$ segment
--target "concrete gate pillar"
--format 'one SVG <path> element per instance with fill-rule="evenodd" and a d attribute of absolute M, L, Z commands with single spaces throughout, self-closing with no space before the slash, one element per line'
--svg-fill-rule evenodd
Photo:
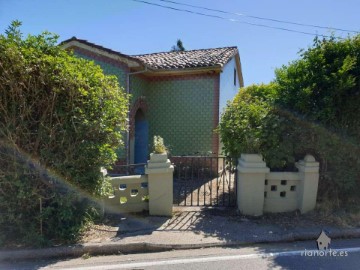
<path fill-rule="evenodd" d="M 242 214 L 249 215 L 258 216 L 263 214 L 264 202 L 265 178 L 266 175 L 270 170 L 266 165 L 261 155 L 255 154 L 241 154 L 241 158 L 239 160 L 237 168 L 238 172 L 237 187 L 237 200 L 238 208 Z"/>
<path fill-rule="evenodd" d="M 148 176 L 149 202 L 149 215 L 168 216 L 172 216 L 173 198 L 173 176 L 174 166 L 172 166 L 170 161 L 167 157 L 167 154 L 156 154 L 152 153 L 148 162 L 145 168 L 145 172 Z"/>

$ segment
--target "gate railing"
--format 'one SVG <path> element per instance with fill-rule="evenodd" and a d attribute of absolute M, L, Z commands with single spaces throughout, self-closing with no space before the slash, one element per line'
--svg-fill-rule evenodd
<path fill-rule="evenodd" d="M 107 170 L 109 171 L 108 175 L 112 177 L 124 176 L 135 175 L 144 175 L 145 173 L 145 167 L 146 163 L 138 163 L 138 164 L 118 165 L 114 165 L 113 164 L 112 169 Z"/>
<path fill-rule="evenodd" d="M 174 176 L 174 204 L 185 206 L 222 206 L 226 207 L 231 206 L 236 206 L 236 173 L 237 175 L 236 165 L 237 159 L 222 156 L 218 157 L 204 156 L 173 156 L 170 161 L 175 165 Z"/>

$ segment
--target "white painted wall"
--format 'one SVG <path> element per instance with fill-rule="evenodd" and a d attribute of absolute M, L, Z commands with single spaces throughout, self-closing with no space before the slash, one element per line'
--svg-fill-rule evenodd
<path fill-rule="evenodd" d="M 221 74 L 220 75 L 220 92 L 219 111 L 220 115 L 218 116 L 221 116 L 221 114 L 225 108 L 228 100 L 232 100 L 234 96 L 238 93 L 240 86 L 240 84 L 237 76 L 236 81 L 236 87 L 234 84 L 234 69 L 236 69 L 236 64 L 235 57 L 233 57 L 225 66 Z"/>
<path fill-rule="evenodd" d="M 225 66 L 221 74 L 220 75 L 220 84 L 219 117 L 219 121 L 221 121 L 221 115 L 223 111 L 224 111 L 228 100 L 232 100 L 234 97 L 238 92 L 240 87 L 240 83 L 237 75 L 236 81 L 236 85 L 234 85 L 234 69 L 236 69 L 236 64 L 235 57 L 233 57 Z M 219 152 L 217 153 L 222 153 L 222 149 L 223 145 L 220 138 L 219 148 Z"/>

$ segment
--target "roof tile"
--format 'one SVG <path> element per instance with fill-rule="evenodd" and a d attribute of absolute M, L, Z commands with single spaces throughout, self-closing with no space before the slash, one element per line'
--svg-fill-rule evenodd
<path fill-rule="evenodd" d="M 222 67 L 238 52 L 237 47 L 226 47 L 222 48 L 206 49 L 183 51 L 165 52 L 130 56 L 139 60 L 151 68 L 156 69 L 173 69 L 203 67 L 210 67 L 217 66 Z"/>
<path fill-rule="evenodd" d="M 238 53 L 237 47 L 225 47 L 221 48 L 205 49 L 182 51 L 163 52 L 138 55 L 126 55 L 81 39 L 74 37 L 70 39 L 63 41 L 60 45 L 68 42 L 75 41 L 82 43 L 101 50 L 127 58 L 130 60 L 134 60 L 143 64 L 154 70 L 169 69 L 199 68 L 204 67 L 223 67 L 232 57 Z"/>

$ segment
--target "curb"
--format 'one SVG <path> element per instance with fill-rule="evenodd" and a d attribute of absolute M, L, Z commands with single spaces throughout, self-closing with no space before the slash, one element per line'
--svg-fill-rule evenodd
<path fill-rule="evenodd" d="M 10 250 L 12 251 L 0 251 L 0 261 L 22 260 L 37 259 L 49 259 L 69 257 L 79 257 L 85 254 L 88 254 L 93 256 L 100 255 L 128 254 L 135 253 L 160 252 L 165 251 L 191 249 L 195 249 L 217 247 L 227 247 L 242 246 L 258 244 L 280 243 L 298 241 L 315 240 L 319 236 L 318 232 L 311 232 L 307 233 L 290 233 L 278 239 L 257 239 L 253 241 L 233 241 L 225 242 L 207 243 L 185 244 L 159 244 L 143 242 L 139 243 L 134 243 L 122 244 L 118 242 L 99 244 L 89 244 L 69 246 L 55 247 L 40 249 Z M 351 238 L 360 238 L 360 228 L 356 229 L 338 230 L 329 231 L 329 235 L 332 239 Z"/>

